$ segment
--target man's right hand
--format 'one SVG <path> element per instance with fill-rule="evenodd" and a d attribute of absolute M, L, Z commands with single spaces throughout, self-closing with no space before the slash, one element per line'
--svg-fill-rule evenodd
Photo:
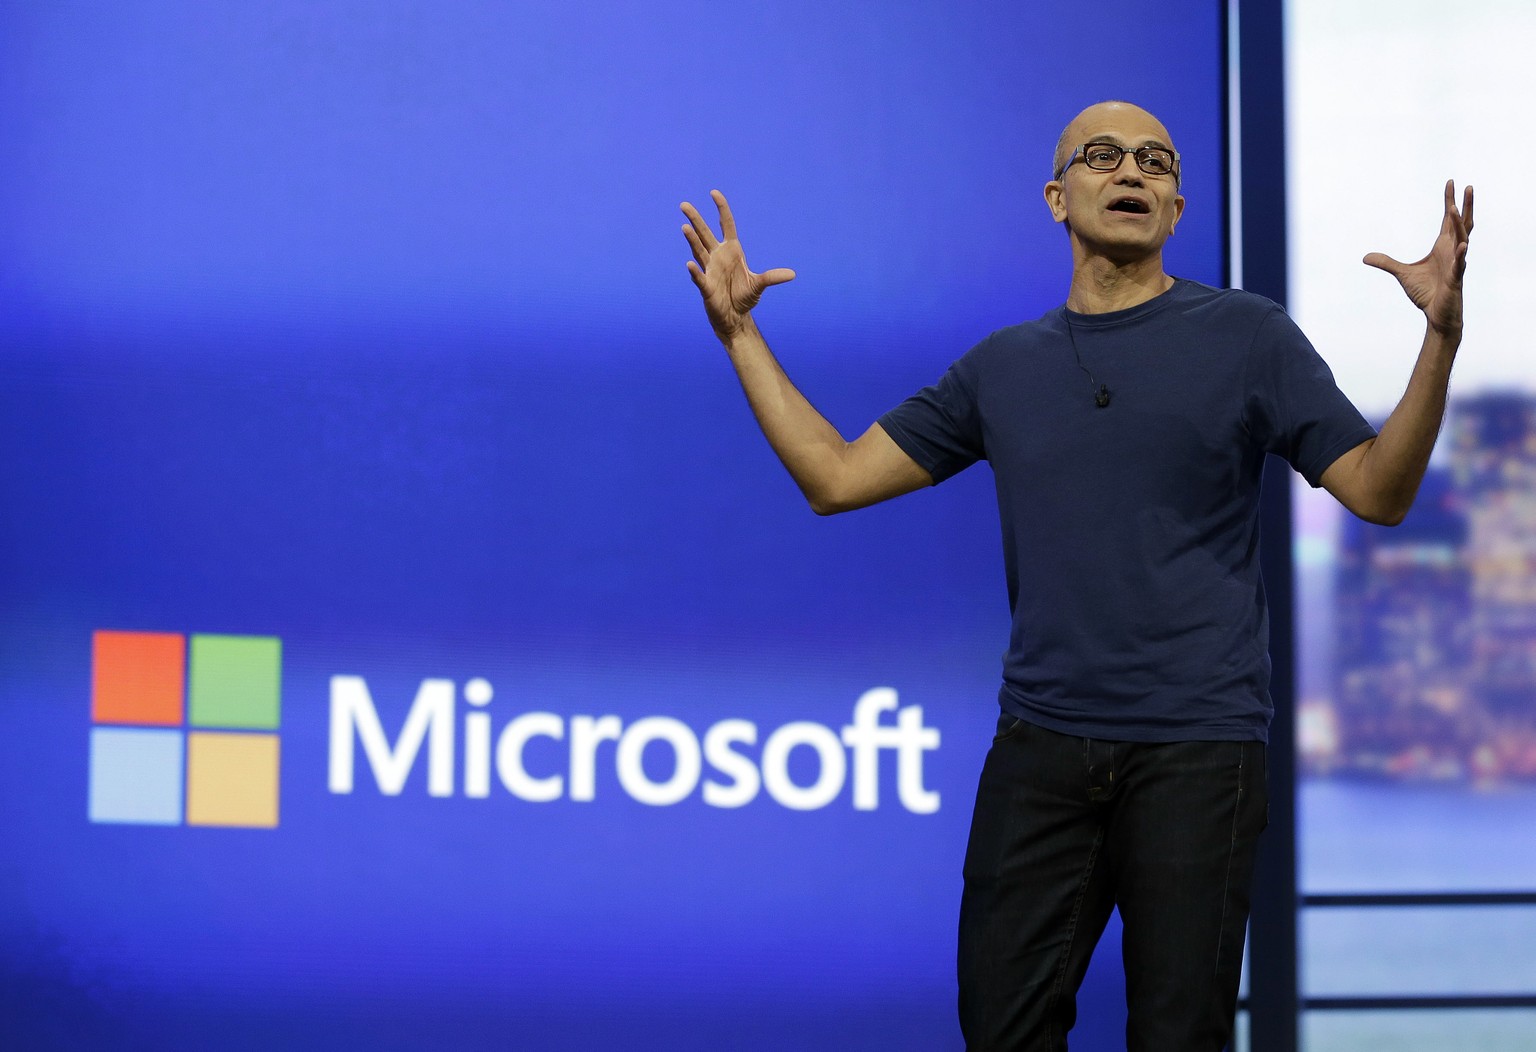
<path fill-rule="evenodd" d="M 793 386 L 749 316 L 767 287 L 794 279 L 794 271 L 782 268 L 756 274 L 747 267 L 729 205 L 719 190 L 710 193 L 719 210 L 723 240 L 718 240 L 690 203 L 680 205 L 689 222 L 682 228 L 694 255 L 687 267 L 702 296 L 711 325 L 726 349 L 756 418 L 770 444 L 817 514 L 831 514 L 869 505 L 933 484 L 932 476 L 912 460 L 877 423 L 851 444 Z"/>
<path fill-rule="evenodd" d="M 717 336 L 727 343 L 742 331 L 748 322 L 750 312 L 756 305 L 767 287 L 793 280 L 795 271 L 785 268 L 776 268 L 757 275 L 748 268 L 737 234 L 734 218 L 724 194 L 714 189 L 710 194 L 719 211 L 723 239 L 718 239 L 691 203 L 684 202 L 680 208 L 689 221 L 681 229 L 695 258 L 687 264 L 692 279 L 700 291 L 709 320 Z"/>

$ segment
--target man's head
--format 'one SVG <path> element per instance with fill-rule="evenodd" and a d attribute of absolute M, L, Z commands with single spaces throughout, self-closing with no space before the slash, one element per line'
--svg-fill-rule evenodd
<path fill-rule="evenodd" d="M 1056 221 L 1064 224 L 1075 245 L 1088 254 L 1098 254 L 1119 263 L 1159 253 L 1183 212 L 1184 199 L 1179 193 L 1179 166 L 1170 134 L 1152 114 L 1126 101 L 1107 101 L 1086 108 L 1069 123 L 1058 140 L 1053 163 L 1053 179 L 1045 185 L 1045 199 Z M 1088 145 L 1102 146 L 1085 154 Z"/>

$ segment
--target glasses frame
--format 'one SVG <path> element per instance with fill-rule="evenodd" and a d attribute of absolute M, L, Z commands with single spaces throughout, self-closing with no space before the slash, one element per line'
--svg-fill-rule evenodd
<path fill-rule="evenodd" d="M 1146 145 L 1134 148 L 1125 147 L 1115 143 L 1096 140 L 1078 145 L 1055 177 L 1059 181 L 1076 160 L 1081 158 L 1085 167 L 1092 171 L 1111 172 L 1118 170 L 1127 154 L 1133 156 L 1139 170 L 1146 174 L 1156 176 L 1173 176 L 1176 188 L 1181 184 L 1179 151 L 1166 147 Z M 1096 167 L 1088 163 L 1085 151 L 1091 147 L 1103 147 L 1117 151 L 1114 163 L 1106 168 Z M 1146 165 L 1146 156 L 1154 151 L 1171 155 L 1171 165 L 1168 171 L 1151 170 Z"/>

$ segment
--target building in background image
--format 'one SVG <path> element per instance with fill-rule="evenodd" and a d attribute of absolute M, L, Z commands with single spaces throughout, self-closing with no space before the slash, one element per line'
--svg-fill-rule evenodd
<path fill-rule="evenodd" d="M 1412 513 L 1399 528 L 1376 527 L 1345 515 L 1341 522 L 1332 583 L 1333 657 L 1328 698 L 1308 698 L 1301 712 L 1301 754 L 1304 774 L 1343 774 L 1400 780 L 1466 782 L 1491 787 L 1513 780 L 1536 781 L 1536 398 L 1521 392 L 1493 392 L 1455 400 L 1442 444 L 1446 455 L 1431 467 Z"/>

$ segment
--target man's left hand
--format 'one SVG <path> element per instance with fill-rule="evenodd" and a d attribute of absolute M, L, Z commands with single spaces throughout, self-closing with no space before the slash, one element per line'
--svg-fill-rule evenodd
<path fill-rule="evenodd" d="M 1397 278 L 1410 300 L 1424 312 L 1430 327 L 1443 335 L 1459 337 L 1462 324 L 1462 283 L 1470 234 L 1473 228 L 1473 188 L 1465 187 L 1462 207 L 1457 210 L 1453 179 L 1445 185 L 1445 211 L 1439 234 L 1427 255 L 1415 263 L 1405 264 L 1382 253 L 1370 253 L 1362 259 L 1365 264 L 1384 270 Z"/>

